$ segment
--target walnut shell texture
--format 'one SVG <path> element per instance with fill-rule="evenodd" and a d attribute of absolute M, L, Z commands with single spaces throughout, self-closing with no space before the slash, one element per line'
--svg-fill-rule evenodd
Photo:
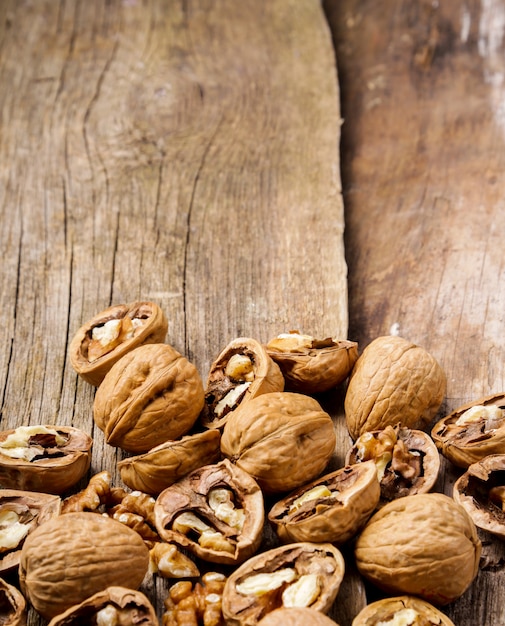
<path fill-rule="evenodd" d="M 27 620 L 27 613 L 26 600 L 20 591 L 13 585 L 0 578 L 0 623 L 9 626 L 26 626 Z"/>
<path fill-rule="evenodd" d="M 281 607 L 269 613 L 258 622 L 258 626 L 337 626 L 339 625 L 323 613 L 314 609 L 306 607 L 290 607 L 292 608 Z"/>
<path fill-rule="evenodd" d="M 446 388 L 446 375 L 436 359 L 424 349 L 399 336 L 383 336 L 375 339 L 367 346 L 357 360 L 350 377 L 344 403 L 348 432 L 354 440 L 364 432 L 383 429 L 388 425 L 399 424 L 415 429 L 424 430 L 437 413 L 445 396 Z"/>
<path fill-rule="evenodd" d="M 404 497 L 387 504 L 372 516 L 357 539 L 355 545 L 355 559 L 359 572 L 367 579 L 387 593 L 415 595 L 437 606 L 448 604 L 462 595 L 473 581 L 478 571 L 481 546 L 474 523 L 464 508 L 442 493 L 428 493 Z"/>
<path fill-rule="evenodd" d="M 169 440 L 174 440 L 188 433 L 200 414 L 204 401 L 203 383 L 195 366 L 168 344 L 154 343 L 141 346 L 129 352 L 113 365 L 96 391 L 93 408 L 93 415 L 96 424 L 104 433 L 108 444 L 133 453 L 144 453 Z"/>
<path fill-rule="evenodd" d="M 152 302 L 132 302 L 134 303 L 114 305 L 97 314 L 78 329 L 69 346 L 69 357 L 74 370 L 87 382 L 95 386 L 100 385 L 103 379 L 114 363 L 127 353 L 138 346 L 150 343 L 160 343 L 165 341 L 168 328 L 168 322 L 164 313 L 158 305 Z M 90 360 L 89 349 L 94 328 L 103 326 L 112 320 L 139 321 L 139 325 L 131 329 L 123 338 L 122 334 L 110 341 L 99 357 Z"/>
<path fill-rule="evenodd" d="M 443 613 L 431 604 L 417 597 L 406 595 L 382 599 L 374 602 L 363 608 L 353 621 L 351 626 L 374 626 L 381 624 L 393 623 L 392 621 L 397 615 L 399 620 L 403 616 L 411 623 L 425 624 L 431 626 L 454 626 L 453 622 Z M 417 620 L 413 622 L 408 617 L 409 613 L 412 618 Z"/>
<path fill-rule="evenodd" d="M 19 580 L 23 594 L 37 612 L 49 620 L 111 585 L 136 589 L 140 586 L 148 569 L 149 551 L 139 534 L 120 522 L 97 513 L 83 512 L 61 515 L 46 522 L 34 530 L 27 538 L 22 549 L 19 570 Z"/>
<path fill-rule="evenodd" d="M 315 399 L 307 395 L 290 392 L 272 392 L 254 398 L 231 414 L 224 428 L 221 440 L 221 449 L 223 454 L 256 479 L 266 493 L 288 492 L 312 480 L 324 470 L 335 450 L 336 436 L 332 420 Z"/>

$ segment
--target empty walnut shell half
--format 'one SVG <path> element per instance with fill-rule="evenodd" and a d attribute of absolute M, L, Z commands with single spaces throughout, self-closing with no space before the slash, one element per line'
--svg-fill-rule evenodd
<path fill-rule="evenodd" d="M 18 567 L 23 543 L 28 534 L 45 521 L 61 513 L 61 497 L 52 494 L 3 489 L 0 493 L 0 570 L 2 574 Z"/>
<path fill-rule="evenodd" d="M 256 552 L 261 542 L 264 520 L 264 504 L 262 492 L 254 479 L 245 472 L 225 459 L 219 463 L 200 468 L 161 492 L 156 501 L 154 511 L 156 527 L 161 538 L 185 548 L 198 557 L 209 562 L 228 564 L 236 564 L 242 562 Z"/>
<path fill-rule="evenodd" d="M 118 463 L 121 478 L 128 487 L 156 496 L 162 491 L 199 467 L 217 462 L 220 458 L 220 431 L 216 429 L 210 429 L 199 433 L 185 436 L 178 440 L 168 441 L 153 448 L 145 454 L 124 459 Z"/>
<path fill-rule="evenodd" d="M 424 430 L 436 415 L 444 398 L 446 389 L 446 374 L 434 357 L 423 348 L 399 336 L 383 336 L 375 339 L 367 346 L 359 357 L 351 373 L 345 397 L 344 406 L 348 431 L 353 440 L 366 431 L 378 430 L 397 423 L 415 429 Z"/>
<path fill-rule="evenodd" d="M 253 338 L 240 337 L 230 342 L 211 365 L 205 388 L 205 404 L 201 419 L 202 424 L 209 428 L 223 428 L 229 415 L 239 406 L 243 405 L 249 400 L 261 394 L 276 391 L 283 391 L 285 383 L 284 378 L 279 367 L 268 355 L 264 346 Z"/>
<path fill-rule="evenodd" d="M 23 595 L 16 587 L 0 578 L 0 623 L 6 626 L 26 626 L 27 620 L 27 612 L 26 601 Z"/>
<path fill-rule="evenodd" d="M 294 331 L 283 333 L 272 339 L 265 345 L 269 355 L 279 366 L 285 378 L 287 390 L 300 392 L 309 394 L 322 392 L 332 389 L 347 379 L 358 357 L 358 343 L 346 340 L 335 340 L 328 338 L 322 340 Z"/>
<path fill-rule="evenodd" d="M 413 625 L 415 624 L 429 626 L 454 626 L 453 622 L 443 613 L 431 604 L 421 599 L 414 596 L 397 596 L 376 601 L 363 608 L 353 621 L 351 626 L 382 626 L 388 624 L 392 625 L 396 624 Z"/>
<path fill-rule="evenodd" d="M 155 610 L 148 598 L 142 592 L 118 586 L 112 586 L 97 593 L 52 619 L 47 626 L 91 626 L 95 625 L 128 626 L 159 626 Z"/>
<path fill-rule="evenodd" d="M 505 540 L 505 454 L 495 454 L 487 457 L 469 466 L 466 472 L 454 483 L 453 494 L 455 501 L 462 505 L 472 518 L 476 526 Z"/>
<path fill-rule="evenodd" d="M 20 426 L 19 428 L 0 432 L 0 488 L 61 494 L 75 485 L 88 471 L 91 460 L 92 439 L 83 431 L 73 427 L 49 425 Z"/>
<path fill-rule="evenodd" d="M 276 503 L 269 512 L 268 517 L 280 539 L 284 542 L 308 541 L 315 542 L 328 542 L 340 545 L 357 534 L 373 512 L 379 502 L 380 490 L 375 463 L 369 460 L 368 462 L 347 466 L 324 476 L 294 491 L 290 495 Z"/>
<path fill-rule="evenodd" d="M 481 545 L 474 522 L 464 508 L 449 497 L 440 493 L 426 493 L 403 497 L 388 503 L 372 516 L 355 542 L 355 558 L 357 567 L 362 576 L 387 593 L 415 595 L 438 606 L 448 604 L 462 595 L 474 580 L 478 572 Z"/>
<path fill-rule="evenodd" d="M 144 453 L 169 440 L 174 440 L 188 433 L 200 414 L 204 401 L 203 383 L 195 366 L 168 344 L 156 343 L 141 346 L 129 352 L 113 365 L 96 391 L 93 409 L 95 423 L 104 432 L 107 443 L 133 453 Z"/>
<path fill-rule="evenodd" d="M 121 304 L 112 306 L 99 313 L 78 329 L 69 346 L 69 354 L 71 363 L 75 371 L 87 382 L 95 386 L 100 385 L 103 379 L 114 363 L 131 350 L 141 345 L 149 343 L 160 343 L 165 341 L 168 328 L 168 323 L 164 313 L 158 305 L 152 302 L 135 302 L 128 304 Z"/>
<path fill-rule="evenodd" d="M 456 466 L 466 469 L 472 464 L 491 454 L 501 454 L 505 448 L 505 394 L 501 393 L 482 398 L 477 401 L 466 404 L 456 409 L 436 423 L 431 432 L 432 437 L 441 453 Z"/>
<path fill-rule="evenodd" d="M 423 431 L 398 426 L 388 426 L 382 430 L 367 432 L 360 435 L 346 455 L 346 463 L 353 464 L 372 460 L 376 463 L 381 494 L 380 500 L 382 504 L 400 497 L 429 492 L 435 484 L 438 477 L 440 465 L 440 457 L 437 447 L 429 435 Z"/>
<path fill-rule="evenodd" d="M 338 624 L 323 613 L 314 609 L 306 607 L 294 607 L 288 608 L 282 607 L 270 612 L 262 619 L 258 622 L 258 626 L 338 626 Z"/>
<path fill-rule="evenodd" d="M 291 392 L 272 392 L 252 399 L 245 405 L 241 406 L 231 414 L 225 426 L 221 440 L 221 449 L 223 454 L 256 479 L 266 493 L 290 492 L 318 476 L 326 467 L 335 450 L 336 436 L 332 420 L 315 399 L 303 394 Z"/>
<path fill-rule="evenodd" d="M 345 565 L 342 554 L 336 547 L 328 543 L 299 542 L 271 549 L 253 556 L 233 572 L 226 581 L 222 601 L 222 610 L 227 626 L 248 626 L 256 624 L 268 614 L 278 608 L 307 607 L 325 613 L 329 611 L 338 593 L 344 575 Z"/>

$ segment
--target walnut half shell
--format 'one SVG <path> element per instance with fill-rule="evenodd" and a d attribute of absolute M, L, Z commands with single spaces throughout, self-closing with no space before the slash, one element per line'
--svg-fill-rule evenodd
<path fill-rule="evenodd" d="M 0 578 L 0 623 L 9 626 L 26 626 L 27 620 L 27 612 L 26 601 L 24 597 L 18 589 L 4 580 Z"/>
<path fill-rule="evenodd" d="M 429 603 L 419 598 L 412 596 L 397 596 L 376 601 L 366 606 L 353 620 L 352 626 L 374 626 L 390 624 L 416 624 L 430 626 L 454 626 L 453 622 L 443 613 Z"/>

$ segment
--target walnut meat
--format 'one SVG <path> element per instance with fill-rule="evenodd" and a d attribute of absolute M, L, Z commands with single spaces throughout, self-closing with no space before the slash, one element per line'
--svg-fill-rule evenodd
<path fill-rule="evenodd" d="M 280 539 L 285 542 L 295 541 L 329 542 L 340 545 L 354 536 L 363 526 L 378 504 L 380 495 L 380 490 L 375 463 L 371 461 L 351 466 L 347 466 L 324 476 L 296 490 L 278 502 L 271 508 L 268 517 Z"/>
<path fill-rule="evenodd" d="M 76 372 L 89 383 L 95 386 L 99 386 L 105 375 L 109 371 L 113 364 L 128 352 L 137 347 L 149 343 L 160 343 L 165 340 L 168 328 L 168 323 L 165 315 L 158 305 L 152 302 L 135 302 L 128 304 L 123 304 L 112 306 L 99 313 L 78 329 L 69 346 L 69 354 L 71 363 Z"/>
<path fill-rule="evenodd" d="M 92 439 L 85 432 L 73 427 L 49 425 L 20 426 L 19 428 L 0 432 L 0 487 L 8 489 L 13 489 L 61 494 L 75 485 L 88 471 L 91 459 Z"/>
<path fill-rule="evenodd" d="M 268 550 L 252 557 L 244 563 L 229 576 L 224 589 L 222 609 L 227 626 L 252 626 L 276 609 L 283 607 L 290 608 L 306 607 L 325 613 L 329 610 L 337 595 L 344 575 L 345 565 L 342 555 L 336 547 L 328 543 L 299 542 Z"/>
<path fill-rule="evenodd" d="M 283 390 L 285 383 L 284 378 L 279 367 L 269 356 L 263 345 L 253 338 L 241 337 L 232 341 L 225 347 L 211 366 L 208 377 L 205 390 L 205 404 L 201 419 L 203 426 L 210 428 L 223 428 L 229 416 L 238 406 L 245 404 L 249 400 L 264 393 Z"/>
<path fill-rule="evenodd" d="M 106 588 L 117 585 L 133 589 L 138 589 L 148 571 L 149 551 L 139 534 L 125 525 L 109 517 L 90 512 L 62 514 L 46 522 L 34 530 L 26 539 L 21 552 L 19 575 L 21 590 L 34 609 L 46 619 L 51 619 Z"/>
<path fill-rule="evenodd" d="M 335 622 L 326 615 L 315 609 L 304 607 L 294 607 L 288 608 L 282 607 L 270 612 L 262 619 L 258 622 L 258 626 L 339 626 Z"/>
<path fill-rule="evenodd" d="M 402 594 L 415 595 L 435 605 L 446 605 L 461 596 L 471 584 L 478 572 L 481 545 L 474 522 L 465 510 L 451 498 L 441 493 L 428 493 L 404 497 L 388 503 L 372 516 L 357 539 L 355 545 L 355 557 L 358 570 L 364 577 L 389 594 Z"/>
<path fill-rule="evenodd" d="M 443 613 L 429 603 L 419 598 L 406 595 L 382 599 L 372 603 L 362 609 L 352 622 L 352 626 L 380 626 L 409 625 L 416 626 L 454 626 L 453 622 Z"/>
<path fill-rule="evenodd" d="M 268 354 L 279 366 L 284 376 L 286 383 L 286 389 L 309 394 L 323 392 L 335 387 L 344 381 L 349 375 L 358 357 L 358 343 L 346 340 L 334 340 L 330 338 L 321 340 L 294 330 L 287 333 L 283 333 L 270 340 L 266 346 Z"/>
<path fill-rule="evenodd" d="M 6 626 L 26 626 L 27 620 L 27 610 L 25 598 L 16 587 L 0 578 L 0 623 Z"/>
<path fill-rule="evenodd" d="M 93 409 L 94 422 L 104 432 L 107 443 L 133 453 L 144 453 L 169 440 L 174 440 L 186 434 L 196 421 L 203 407 L 204 399 L 203 385 L 196 367 L 170 345 L 158 343 L 143 345 L 129 352 L 113 365 L 96 391 Z"/>
<path fill-rule="evenodd" d="M 439 410 L 446 391 L 446 376 L 442 368 L 432 355 L 422 348 L 398 336 L 384 336 L 376 339 L 367 346 L 356 362 L 350 377 L 344 403 L 348 431 L 353 440 L 365 432 L 383 429 L 388 425 L 395 425 L 399 423 L 410 428 L 424 430 Z"/>
<path fill-rule="evenodd" d="M 288 392 L 273 392 L 253 398 L 245 405 L 240 407 L 231 414 L 224 428 L 221 440 L 221 450 L 224 455 L 256 479 L 264 491 L 268 493 L 288 492 L 312 480 L 324 470 L 335 450 L 336 437 L 332 419 L 314 398 L 303 394 Z"/>

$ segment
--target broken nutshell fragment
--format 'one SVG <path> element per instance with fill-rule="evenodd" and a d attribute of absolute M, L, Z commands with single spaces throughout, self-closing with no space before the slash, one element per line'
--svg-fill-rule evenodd
<path fill-rule="evenodd" d="M 440 466 L 440 459 L 438 449 L 429 435 L 423 431 L 402 427 L 398 423 L 395 427 L 388 425 L 385 429 L 363 433 L 355 442 L 346 455 L 346 463 L 351 464 L 366 462 L 371 460 L 375 462 L 380 483 L 381 504 L 403 496 L 429 492 L 436 482 Z"/>
<path fill-rule="evenodd" d="M 322 340 L 296 331 L 291 331 L 283 333 L 272 339 L 265 345 L 269 355 L 279 366 L 286 381 L 286 390 L 297 391 L 309 394 L 323 392 L 335 387 L 344 381 L 349 375 L 358 357 L 358 343 L 346 340 L 335 340 L 330 337 Z"/>
<path fill-rule="evenodd" d="M 238 407 L 261 394 L 276 391 L 283 391 L 285 382 L 279 366 L 270 358 L 264 346 L 253 338 L 240 337 L 230 342 L 211 365 L 205 389 L 205 403 L 201 418 L 202 424 L 208 428 L 223 428 L 229 415 Z"/>
<path fill-rule="evenodd" d="M 99 313 L 78 329 L 69 346 L 70 361 L 74 369 L 84 380 L 95 386 L 99 386 L 105 375 L 109 371 L 113 364 L 129 351 L 141 345 L 149 343 L 160 343 L 165 340 L 168 328 L 168 323 L 164 313 L 158 305 L 152 302 L 138 302 L 127 304 L 121 304 L 112 306 Z"/>
<path fill-rule="evenodd" d="M 233 626 L 249 626 L 257 623 L 269 613 L 281 607 L 308 607 L 326 614 L 337 596 L 344 575 L 345 565 L 342 555 L 336 547 L 328 543 L 299 542 L 271 549 L 253 556 L 240 566 L 228 577 L 223 594 L 223 614 L 228 625 Z"/>
<path fill-rule="evenodd" d="M 477 401 L 466 404 L 456 409 L 436 423 L 431 432 L 432 437 L 441 453 L 456 466 L 466 469 L 472 464 L 491 454 L 499 454 L 503 452 L 505 445 L 505 394 L 501 393 L 482 398 Z"/>
<path fill-rule="evenodd" d="M 295 541 L 329 542 L 340 545 L 351 538 L 361 529 L 376 507 L 379 501 L 380 491 L 375 462 L 369 461 L 353 465 L 349 465 L 322 477 L 296 490 L 285 498 L 277 502 L 269 512 L 268 517 L 280 539 L 285 542 Z"/>
<path fill-rule="evenodd" d="M 89 469 L 91 458 L 92 439 L 83 431 L 73 427 L 49 425 L 33 425 L 0 432 L 0 487 L 4 488 L 60 494 L 74 486 L 85 474 Z"/>
<path fill-rule="evenodd" d="M 25 626 L 27 622 L 27 613 L 26 600 L 19 590 L 13 585 L 0 578 L 0 624 L 7 626 Z"/>
<path fill-rule="evenodd" d="M 353 621 L 351 626 L 454 626 L 453 622 L 443 613 L 431 604 L 417 597 L 406 595 L 382 599 L 372 603 L 363 608 Z"/>

